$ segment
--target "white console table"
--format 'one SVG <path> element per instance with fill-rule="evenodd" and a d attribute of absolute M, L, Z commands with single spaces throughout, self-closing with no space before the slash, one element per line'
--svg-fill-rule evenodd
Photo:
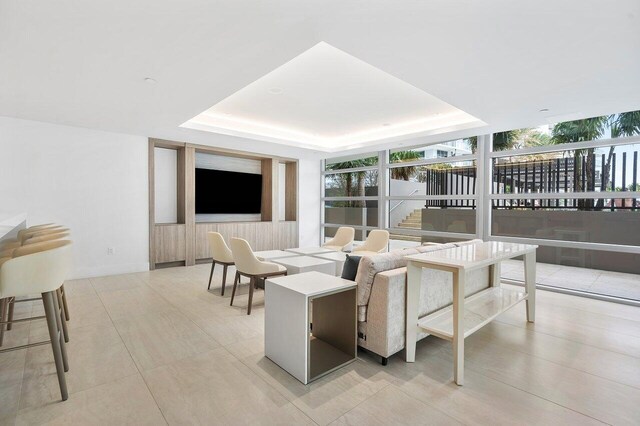
<path fill-rule="evenodd" d="M 415 362 L 415 356 L 417 333 L 423 331 L 438 337 L 452 341 L 454 362 L 454 379 L 457 385 L 464 385 L 464 339 L 522 300 L 526 300 L 527 308 L 527 320 L 533 323 L 535 319 L 535 283 L 536 245 L 532 245 L 496 242 L 485 242 L 448 249 L 408 256 L 406 303 L 406 362 Z M 453 273 L 453 305 L 419 319 L 419 308 L 422 268 L 430 268 Z M 504 289 L 500 287 L 500 261 L 510 259 L 524 255 L 525 275 L 525 291 Z M 491 283 L 490 287 L 465 299 L 465 282 L 468 271 L 490 266 Z"/>

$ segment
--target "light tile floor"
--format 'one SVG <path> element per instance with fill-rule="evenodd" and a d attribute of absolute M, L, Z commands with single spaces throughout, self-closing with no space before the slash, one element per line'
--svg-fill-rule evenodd
<path fill-rule="evenodd" d="M 68 371 L 69 401 L 61 402 L 49 345 L 0 354 L 0 424 L 288 424 L 409 425 L 420 424 L 640 424 L 640 308 L 542 291 L 538 292 L 536 324 L 526 324 L 524 304 L 520 304 L 466 340 L 466 386 L 458 387 L 452 381 L 452 353 L 449 343 L 430 336 L 419 343 L 415 364 L 406 364 L 399 353 L 383 368 L 375 357 L 362 351 L 357 361 L 305 387 L 263 356 L 264 293 L 256 292 L 252 316 L 246 316 L 247 284 L 242 286 L 235 307 L 229 307 L 230 285 L 224 297 L 220 296 L 220 275 L 215 274 L 211 293 L 206 291 L 209 264 L 190 267 L 67 282 L 71 315 Z M 18 324 L 6 336 L 8 346 L 44 338 L 46 331 L 42 321 Z M 18 304 L 18 317 L 42 312 L 40 302 Z"/>
<path fill-rule="evenodd" d="M 537 283 L 565 289 L 578 290 L 591 293 L 640 301 L 640 275 L 568 266 L 542 263 L 537 263 L 536 272 L 536 279 Z M 524 270 L 522 261 L 510 260 L 502 263 L 502 278 L 524 281 Z"/>

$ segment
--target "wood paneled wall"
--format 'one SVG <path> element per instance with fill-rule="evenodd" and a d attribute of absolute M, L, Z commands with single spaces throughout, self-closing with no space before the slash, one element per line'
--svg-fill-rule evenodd
<path fill-rule="evenodd" d="M 186 253 L 185 224 L 163 224 L 154 226 L 154 235 L 155 243 L 153 263 L 155 264 L 159 263 L 181 261 L 186 261 Z"/>
<path fill-rule="evenodd" d="M 261 213 L 262 221 L 273 221 L 273 190 L 272 192 L 273 184 L 273 159 L 262 159 L 262 190 Z"/>
<path fill-rule="evenodd" d="M 184 262 L 186 266 L 195 264 L 196 260 L 210 258 L 206 233 L 210 231 L 221 232 L 227 241 L 232 237 L 239 237 L 248 240 L 254 250 L 283 249 L 297 246 L 298 241 L 297 206 L 297 161 L 289 159 L 266 158 L 248 154 L 183 143 L 154 139 L 149 139 L 149 220 L 150 268 L 154 269 L 156 264 L 178 262 Z M 195 223 L 195 174 L 196 152 L 202 152 L 233 157 L 257 159 L 261 161 L 263 188 L 261 215 L 262 221 L 246 222 Z M 176 224 L 155 224 L 154 147 L 174 149 L 178 151 L 177 160 L 178 212 Z M 279 162 L 285 162 L 287 166 L 285 176 L 285 221 L 279 221 Z"/>
<path fill-rule="evenodd" d="M 207 232 L 218 232 L 222 234 L 225 240 L 228 244 L 231 237 L 236 237 L 246 239 L 255 251 L 263 250 L 291 248 L 297 246 L 297 222 L 287 222 L 253 222 L 231 223 L 200 223 L 196 224 L 196 257 L 198 260 L 203 259 L 207 259 L 211 257 L 207 237 Z"/>
<path fill-rule="evenodd" d="M 297 162 L 286 162 L 285 181 L 285 221 L 296 221 L 297 219 L 297 169 Z"/>

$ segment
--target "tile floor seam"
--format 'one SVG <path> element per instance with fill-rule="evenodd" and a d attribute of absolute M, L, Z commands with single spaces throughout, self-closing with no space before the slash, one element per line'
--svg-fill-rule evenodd
<path fill-rule="evenodd" d="M 282 392 L 277 388 L 271 384 L 261 376 L 253 371 L 248 363 L 245 362 L 240 358 L 227 349 L 226 347 L 222 346 L 223 349 L 234 358 L 242 364 L 255 376 L 281 396 L 290 404 L 316 425 L 321 426 L 319 424 L 303 411 L 288 398 L 287 398 L 286 394 Z"/>
<path fill-rule="evenodd" d="M 617 316 L 611 315 L 604 313 L 595 312 L 575 307 L 571 308 L 581 312 L 587 313 L 592 315 L 601 316 L 615 320 L 619 320 L 628 321 L 634 323 L 638 323 L 638 327 L 640 328 L 640 320 L 631 319 Z M 561 294 L 564 296 L 568 296 L 564 294 L 538 288 L 536 288 L 537 293 L 541 291 L 551 293 L 557 294 Z M 640 338 L 639 336 L 617 331 L 616 333 L 637 338 Z M 603 330 L 608 330 L 605 328 L 593 325 L 589 326 Z M 514 285 L 519 287 L 524 287 L 524 284 L 522 285 Z M 600 301 L 606 303 L 616 303 L 614 302 Z M 537 303 L 539 308 L 540 301 L 538 299 Z M 579 296 L 569 296 L 571 297 L 581 297 Z M 559 306 L 551 304 L 557 308 Z M 509 285 L 513 285 L 515 284 L 506 284 Z M 626 306 L 632 306 L 631 304 Z M 596 299 L 590 299 L 593 300 L 598 300 Z"/>
<path fill-rule="evenodd" d="M 526 326 L 522 327 L 509 322 L 503 321 L 498 317 L 494 321 L 499 323 L 503 325 L 507 325 L 530 332 L 532 332 L 562 340 L 565 340 L 570 342 L 597 349 L 620 355 L 626 356 L 640 360 L 640 352 L 637 356 L 626 353 L 613 350 L 592 344 L 583 342 L 569 338 L 564 337 L 560 337 L 549 332 L 528 329 Z M 639 340 L 640 338 L 623 334 L 625 336 L 630 337 L 634 337 Z"/>
<path fill-rule="evenodd" d="M 537 355 L 514 348 L 507 348 L 509 350 L 540 359 L 547 362 L 575 371 L 586 374 L 590 376 L 595 377 L 630 388 L 640 390 L 640 387 L 624 383 L 586 371 L 554 361 Z M 485 337 L 484 341 L 490 343 L 486 338 Z"/>
<path fill-rule="evenodd" d="M 337 417 L 327 424 L 328 426 L 332 425 L 342 417 L 345 416 L 352 411 L 382 391 L 386 389 L 390 386 L 394 386 L 390 383 L 388 383 L 388 384 L 364 399 L 364 400 L 360 402 L 353 407 Z M 450 417 L 452 416 L 447 416 Z"/>
<path fill-rule="evenodd" d="M 221 347 L 225 347 L 221 343 L 208 333 L 197 323 L 188 315 L 177 305 L 175 305 L 160 292 L 147 284 L 146 285 L 157 294 L 164 300 L 172 306 L 182 315 L 189 321 L 195 325 L 197 329 L 204 333 L 207 337 L 214 341 L 215 343 Z M 202 353 L 209 351 L 211 349 L 200 352 Z"/>
<path fill-rule="evenodd" d="M 575 343 L 581 344 L 595 348 L 605 350 L 614 353 L 640 359 L 640 355 L 637 357 L 628 353 L 620 352 L 615 350 L 611 350 L 606 348 L 589 343 L 585 343 L 574 339 L 562 337 L 555 335 L 550 332 L 541 331 L 537 330 L 532 330 L 537 333 L 569 341 Z M 493 320 L 496 322 L 499 322 L 500 324 L 509 325 L 520 328 L 520 329 L 529 330 L 525 327 L 518 326 L 508 322 L 502 320 L 501 321 L 499 317 Z M 634 337 L 640 341 L 640 338 L 624 334 L 624 336 L 629 337 Z M 621 334 L 620 332 L 616 334 Z"/>
<path fill-rule="evenodd" d="M 99 299 L 109 318 L 125 349 L 130 357 L 133 364 L 136 370 L 138 375 L 140 376 L 156 406 L 166 424 L 169 425 L 165 415 L 162 409 L 159 405 L 157 400 L 155 396 L 149 387 L 146 381 L 142 372 L 135 361 L 133 355 L 122 337 L 111 316 L 98 292 L 96 291 Z M 93 287 L 93 283 L 90 278 L 90 282 Z M 95 292 L 95 286 L 94 289 Z"/>
<path fill-rule="evenodd" d="M 540 395 L 537 394 L 500 379 L 500 378 L 489 376 L 478 370 L 469 365 L 465 365 L 465 370 L 472 371 L 481 376 L 486 378 L 486 379 L 495 381 L 528 394 L 539 399 L 543 400 L 570 411 L 577 413 L 581 415 L 592 419 L 604 424 L 612 426 L 612 424 L 588 414 L 582 412 L 576 409 L 569 407 Z"/>

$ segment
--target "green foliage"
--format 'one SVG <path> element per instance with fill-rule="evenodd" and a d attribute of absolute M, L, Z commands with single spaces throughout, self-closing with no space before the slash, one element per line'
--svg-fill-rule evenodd
<path fill-rule="evenodd" d="M 535 146 L 547 145 L 551 143 L 550 136 L 543 133 L 535 129 L 529 128 L 521 129 L 494 133 L 493 136 L 493 151 L 500 151 Z M 473 150 L 475 152 L 477 148 L 477 137 L 471 137 L 467 139 Z"/>
<path fill-rule="evenodd" d="M 423 158 L 424 154 L 421 152 L 409 150 L 395 152 L 390 154 L 389 163 L 407 162 L 414 161 Z M 393 168 L 390 171 L 391 178 L 397 180 L 403 180 L 408 181 L 417 174 L 418 171 L 416 167 L 399 167 Z"/>

